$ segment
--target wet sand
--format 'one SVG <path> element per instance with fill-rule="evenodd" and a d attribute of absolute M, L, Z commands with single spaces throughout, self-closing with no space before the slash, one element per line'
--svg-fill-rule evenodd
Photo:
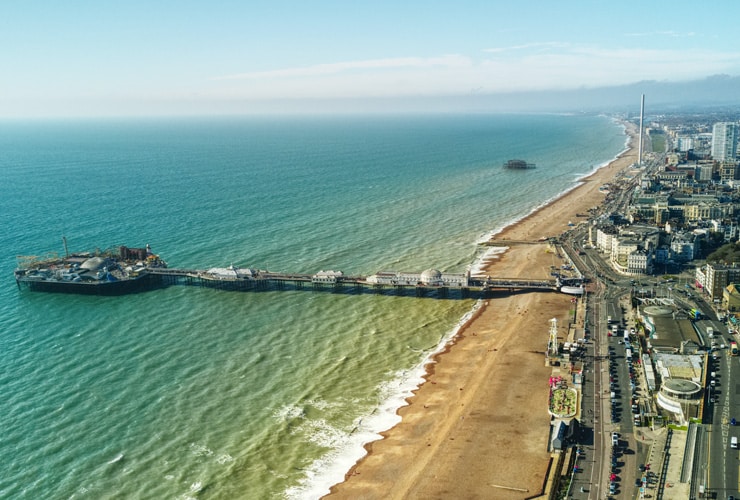
<path fill-rule="evenodd" d="M 573 313 L 570 295 L 552 292 L 529 292 L 499 295 L 487 300 L 444 351 L 429 365 L 426 381 L 399 411 L 402 421 L 383 435 L 383 439 L 367 445 L 368 454 L 349 471 L 344 482 L 333 487 L 329 499 L 475 498 L 520 499 L 535 496 L 542 490 L 550 458 L 547 448 L 549 417 L 547 410 L 549 367 L 545 366 L 544 352 L 547 344 L 550 318 L 558 318 L 559 338 L 564 339 Z M 550 266 L 562 263 L 551 247 L 539 239 L 557 236 L 567 230 L 569 221 L 578 222 L 576 215 L 603 203 L 605 195 L 598 189 L 637 160 L 635 126 L 626 129 L 632 138 L 628 151 L 584 180 L 582 185 L 493 237 L 494 242 L 516 241 L 502 255 L 485 266 L 484 273 L 492 277 L 550 279 Z"/>

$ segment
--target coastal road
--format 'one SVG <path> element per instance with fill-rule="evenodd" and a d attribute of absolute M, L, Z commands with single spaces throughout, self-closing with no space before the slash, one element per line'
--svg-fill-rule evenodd
<path fill-rule="evenodd" d="M 611 472 L 611 409 L 609 384 L 608 335 L 608 324 L 607 319 L 616 309 L 613 301 L 606 298 L 607 288 L 606 283 L 596 277 L 594 270 L 598 268 L 591 255 L 580 256 L 574 247 L 582 247 L 577 243 L 573 245 L 573 240 L 582 241 L 586 234 L 578 228 L 568 233 L 563 242 L 563 247 L 582 275 L 592 279 L 591 292 L 588 296 L 588 313 L 585 319 L 585 328 L 592 340 L 588 345 L 591 362 L 585 371 L 581 421 L 586 430 L 582 440 L 584 456 L 578 464 L 582 471 L 575 475 L 569 497 L 575 500 L 593 500 L 602 499 L 609 490 L 609 479 Z"/>
<path fill-rule="evenodd" d="M 707 420 L 711 420 L 711 426 L 707 438 L 707 455 L 709 462 L 706 467 L 705 476 L 708 491 L 716 493 L 718 498 L 727 498 L 730 494 L 740 499 L 739 470 L 740 465 L 738 449 L 730 449 L 730 439 L 734 436 L 740 440 L 740 426 L 732 426 L 730 422 L 734 416 L 740 424 L 740 401 L 737 396 L 740 379 L 740 364 L 737 357 L 731 357 L 726 349 L 717 361 L 712 361 L 710 371 L 715 371 L 717 384 L 715 388 L 711 389 L 711 393 L 716 402 L 707 406 Z"/>
<path fill-rule="evenodd" d="M 589 494 L 589 499 L 602 497 L 601 492 L 608 491 L 607 481 L 609 464 L 608 447 L 605 425 L 609 414 L 609 404 L 606 392 L 608 385 L 607 314 L 604 308 L 604 285 L 597 280 L 597 291 L 596 300 L 593 301 L 594 337 L 596 344 L 594 398 L 594 448 L 595 462 L 592 483 L 594 487 L 593 496 Z"/>
<path fill-rule="evenodd" d="M 603 286 L 596 282 L 596 292 L 591 296 L 590 305 L 590 330 L 592 334 L 593 354 L 593 360 L 591 373 L 592 383 L 589 390 L 584 393 L 584 397 L 588 397 L 584 402 L 583 408 L 590 418 L 591 430 L 591 453 L 592 465 L 589 475 L 589 486 L 586 490 L 589 498 L 599 498 L 599 491 L 604 482 L 605 455 L 603 452 L 605 443 L 604 434 L 604 421 L 606 416 L 603 405 L 603 388 L 608 385 L 604 360 L 606 355 L 605 337 L 605 314 L 603 310 Z"/>
<path fill-rule="evenodd" d="M 602 308 L 603 288 L 597 284 L 593 293 L 588 295 L 588 312 L 585 323 L 590 341 L 586 345 L 587 352 L 584 373 L 581 407 L 581 416 L 582 434 L 578 445 L 583 452 L 582 457 L 576 461 L 581 471 L 573 475 L 573 481 L 569 497 L 575 500 L 594 500 L 602 498 L 601 491 L 608 491 L 608 486 L 604 489 L 605 474 L 604 467 L 606 467 L 603 452 L 605 444 L 604 433 L 604 410 L 608 411 L 608 407 L 604 407 L 604 394 L 603 387 L 608 387 L 608 379 L 603 358 L 606 354 L 605 333 L 606 316 Z"/>

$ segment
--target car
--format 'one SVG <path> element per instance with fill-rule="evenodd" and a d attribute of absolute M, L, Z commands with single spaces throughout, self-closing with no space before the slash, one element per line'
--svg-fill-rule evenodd
<path fill-rule="evenodd" d="M 735 426 L 736 424 L 736 420 L 733 416 L 730 421 L 730 425 Z"/>

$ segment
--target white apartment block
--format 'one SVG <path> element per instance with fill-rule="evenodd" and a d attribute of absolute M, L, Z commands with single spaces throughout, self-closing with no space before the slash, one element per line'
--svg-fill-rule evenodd
<path fill-rule="evenodd" d="M 720 122 L 713 125 L 711 150 L 711 154 L 715 161 L 734 161 L 737 154 L 737 142 L 738 138 L 737 129 L 737 124 L 730 122 Z"/>

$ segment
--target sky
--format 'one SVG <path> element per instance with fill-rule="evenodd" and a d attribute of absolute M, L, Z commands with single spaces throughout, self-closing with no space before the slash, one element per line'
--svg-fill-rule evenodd
<path fill-rule="evenodd" d="M 304 109 L 370 109 L 408 105 L 476 96 L 504 96 L 513 92 L 540 92 L 598 88 L 650 80 L 679 82 L 719 75 L 740 76 L 740 1 L 723 0 L 707 3 L 693 1 L 507 0 L 421 0 L 301 0 L 118 1 L 98 0 L 7 0 L 0 2 L 0 117 L 239 114 L 253 112 L 289 112 Z"/>

